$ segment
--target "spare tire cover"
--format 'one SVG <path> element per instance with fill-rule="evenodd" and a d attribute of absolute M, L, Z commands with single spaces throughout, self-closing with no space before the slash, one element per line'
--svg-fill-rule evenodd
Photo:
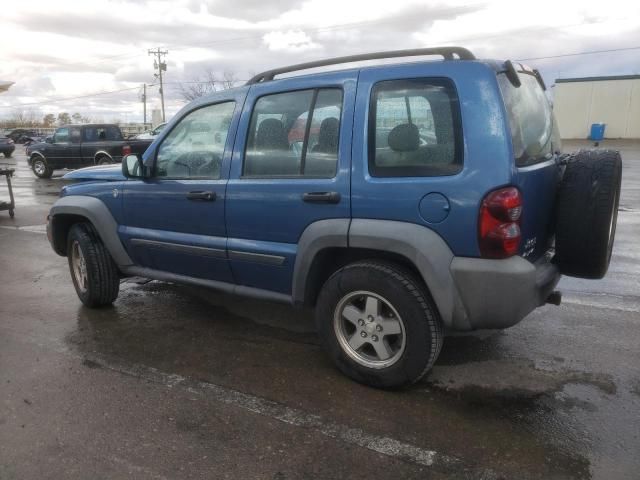
<path fill-rule="evenodd" d="M 583 150 L 575 154 L 568 163 L 559 188 L 556 211 L 556 253 L 555 260 L 561 272 L 566 275 L 583 278 L 598 279 L 604 277 L 609 266 L 615 233 L 620 192 L 622 166 L 619 152 L 611 150 Z"/>

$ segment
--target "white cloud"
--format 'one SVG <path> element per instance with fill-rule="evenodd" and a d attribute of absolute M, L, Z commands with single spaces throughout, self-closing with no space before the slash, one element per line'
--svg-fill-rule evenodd
<path fill-rule="evenodd" d="M 299 30 L 289 30 L 284 32 L 278 31 L 270 32 L 264 35 L 263 40 L 269 49 L 273 51 L 283 51 L 302 52 L 321 48 L 321 45 L 312 41 L 311 37 L 304 32 Z"/>

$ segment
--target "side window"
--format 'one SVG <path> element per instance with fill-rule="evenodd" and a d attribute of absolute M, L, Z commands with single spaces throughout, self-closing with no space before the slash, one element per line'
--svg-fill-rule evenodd
<path fill-rule="evenodd" d="M 155 167 L 155 176 L 163 178 L 184 179 L 202 178 L 213 179 L 220 179 L 222 161 L 226 139 L 231 122 L 236 102 L 226 102 L 200 108 L 190 113 L 179 121 L 163 140 L 158 149 Z"/>
<path fill-rule="evenodd" d="M 338 156 L 338 144 L 342 106 L 342 90 L 335 88 L 308 90 L 267 95 L 258 99 L 254 107 L 248 134 L 245 155 L 243 177 L 312 177 L 331 178 L 335 175 Z"/>
<path fill-rule="evenodd" d="M 80 143 L 81 139 L 81 129 L 79 128 L 71 128 L 70 131 L 70 139 L 71 143 Z"/>
<path fill-rule="evenodd" d="M 84 131 L 84 141 L 87 142 L 93 142 L 97 141 L 97 129 L 94 127 L 85 127 L 83 131 Z"/>
<path fill-rule="evenodd" d="M 106 140 L 113 141 L 118 141 L 123 139 L 119 128 L 115 126 L 109 126 L 104 130 L 106 130 L 105 134 L 106 138 Z"/>
<path fill-rule="evenodd" d="M 60 128 L 55 132 L 54 137 L 54 143 L 68 143 L 69 141 L 69 129 L 67 128 Z"/>
<path fill-rule="evenodd" d="M 459 103 L 453 86 L 450 81 L 439 79 L 409 79 L 403 80 L 381 82 L 375 85 L 372 94 L 370 113 L 369 138 L 369 170 L 371 175 L 379 177 L 392 176 L 430 176 L 451 175 L 460 171 L 462 167 L 462 142 Z"/>

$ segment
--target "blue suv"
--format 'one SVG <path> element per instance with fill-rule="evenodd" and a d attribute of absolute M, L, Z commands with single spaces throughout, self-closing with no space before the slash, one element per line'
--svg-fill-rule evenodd
<path fill-rule="evenodd" d="M 49 215 L 48 236 L 55 252 L 68 258 L 73 283 L 82 303 L 93 308 L 116 300 L 121 277 L 132 276 L 203 286 L 240 295 L 315 307 L 318 331 L 338 369 L 357 381 L 381 388 L 415 383 L 432 367 L 440 351 L 445 330 L 503 329 L 515 324 L 540 305 L 560 302 L 560 292 L 553 291 L 562 273 L 600 279 L 607 271 L 613 242 L 620 186 L 621 162 L 618 152 L 593 150 L 561 155 L 558 131 L 540 73 L 518 63 L 478 60 L 465 48 L 452 47 L 367 54 L 296 65 L 261 73 L 244 86 L 215 93 L 190 103 L 177 114 L 143 155 L 125 156 L 121 166 L 91 167 L 65 175 L 79 181 L 64 188 Z M 285 77 L 294 72 L 356 61 L 415 56 L 439 56 L 443 59 L 373 66 Z"/>

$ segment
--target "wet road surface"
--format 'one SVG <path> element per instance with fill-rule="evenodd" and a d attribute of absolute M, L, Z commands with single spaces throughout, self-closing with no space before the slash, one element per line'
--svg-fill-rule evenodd
<path fill-rule="evenodd" d="M 640 143 L 617 143 L 624 155 L 623 188 L 614 255 L 607 278 L 601 282 L 564 278 L 559 287 L 565 294 L 562 306 L 540 308 L 516 327 L 500 332 L 482 332 L 449 336 L 434 370 L 420 384 L 403 391 L 378 391 L 354 383 L 337 373 L 319 347 L 310 313 L 264 302 L 229 297 L 201 289 L 131 278 L 121 285 L 121 295 L 111 309 L 91 310 L 82 307 L 73 290 L 65 259 L 52 253 L 44 234 L 44 217 L 64 182 L 58 173 L 50 180 L 35 179 L 20 151 L 10 162 L 18 168 L 14 182 L 17 207 L 14 221 L 0 211 L 0 478 L 262 478 L 266 479 L 329 478 L 564 478 L 638 479 L 640 438 Z M 0 198 L 7 194 L 0 184 Z"/>

